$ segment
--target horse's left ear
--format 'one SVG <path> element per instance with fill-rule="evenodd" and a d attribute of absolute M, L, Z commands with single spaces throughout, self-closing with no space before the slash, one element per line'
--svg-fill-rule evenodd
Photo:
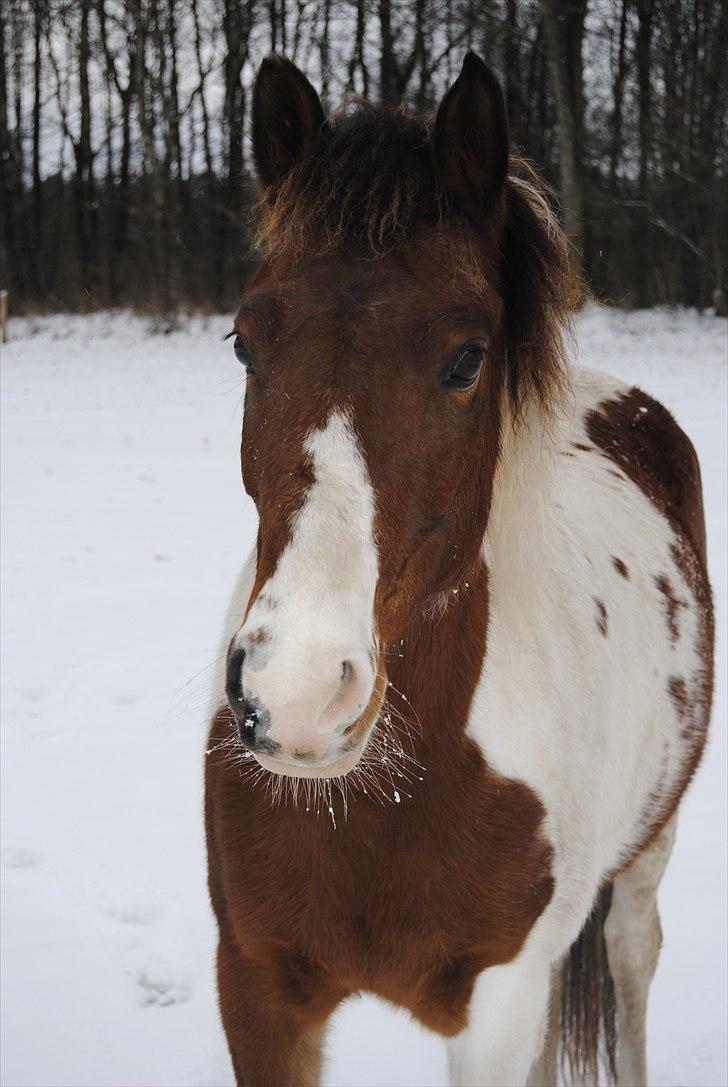
<path fill-rule="evenodd" d="M 467 52 L 460 74 L 440 104 L 434 124 L 434 143 L 439 170 L 448 195 L 452 203 L 470 217 L 480 221 L 490 212 L 501 193 L 507 174 L 509 148 L 507 119 L 502 92 L 497 78 L 486 64 L 474 53 Z"/>
<path fill-rule="evenodd" d="M 324 113 L 317 93 L 303 74 L 292 62 L 276 54 L 271 54 L 263 60 L 256 78 L 253 91 L 252 128 L 253 151 L 259 179 L 265 190 L 282 180 L 318 135 L 325 123 Z"/>

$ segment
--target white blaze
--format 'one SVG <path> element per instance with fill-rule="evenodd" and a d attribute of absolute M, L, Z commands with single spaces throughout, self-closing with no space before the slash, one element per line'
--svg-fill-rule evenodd
<path fill-rule="evenodd" d="M 364 711 L 373 691 L 376 667 L 373 609 L 379 564 L 374 539 L 374 497 L 365 462 L 348 419 L 342 412 L 333 412 L 323 428 L 310 431 L 303 446 L 311 461 L 314 481 L 291 525 L 291 539 L 279 557 L 274 574 L 265 582 L 235 642 L 247 650 L 243 678 L 246 694 L 261 702 L 270 715 L 269 738 L 281 744 L 287 754 L 297 749 L 323 755 L 338 728 L 352 722 Z"/>

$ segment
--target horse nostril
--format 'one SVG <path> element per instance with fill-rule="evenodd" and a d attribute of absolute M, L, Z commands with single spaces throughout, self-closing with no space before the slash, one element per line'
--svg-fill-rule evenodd
<path fill-rule="evenodd" d="M 265 706 L 252 696 L 239 698 L 231 706 L 237 727 L 238 737 L 242 745 L 250 751 L 265 751 L 269 753 L 274 753 L 280 749 L 280 744 L 266 736 L 270 728 L 270 716 Z"/>
<path fill-rule="evenodd" d="M 265 705 L 249 692 L 246 695 L 243 682 L 243 667 L 247 651 L 237 646 L 232 642 L 228 652 L 226 671 L 226 695 L 234 717 L 241 743 L 251 751 L 262 749 L 273 751 L 279 746 L 265 737 L 270 727 L 270 717 Z"/>
<path fill-rule="evenodd" d="M 365 710 L 372 692 L 372 680 L 366 655 L 353 655 L 339 663 L 338 683 L 329 701 L 320 713 L 316 726 L 316 733 L 342 734 Z M 332 686 L 336 682 L 332 675 Z"/>
<path fill-rule="evenodd" d="M 244 699 L 240 699 L 240 710 L 236 712 L 241 730 L 252 733 L 258 723 L 260 716 L 258 708 L 251 703 Z"/>
<path fill-rule="evenodd" d="M 235 647 L 232 642 L 228 653 L 226 671 L 226 695 L 231 706 L 239 717 L 244 700 L 242 672 L 245 655 L 245 649 Z"/>
<path fill-rule="evenodd" d="M 342 662 L 340 686 L 336 696 L 336 706 L 341 710 L 355 711 L 360 708 L 358 701 L 363 678 L 360 666 L 352 660 L 347 659 Z"/>

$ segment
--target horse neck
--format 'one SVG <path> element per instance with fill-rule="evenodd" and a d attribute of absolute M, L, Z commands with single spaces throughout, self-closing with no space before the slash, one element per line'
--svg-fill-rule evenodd
<path fill-rule="evenodd" d="M 492 498 L 487 527 L 481 549 L 482 558 L 497 581 L 499 591 L 505 591 L 516 580 L 522 593 L 525 586 L 538 593 L 543 577 L 543 564 L 539 557 L 549 553 L 558 527 L 552 489 L 559 457 L 560 431 L 565 421 L 565 414 L 548 415 L 535 403 L 529 401 L 515 419 L 509 408 L 504 408 L 499 458 L 494 477 Z"/>
<path fill-rule="evenodd" d="M 509 411 L 505 411 L 499 460 L 494 479 L 490 515 L 478 559 L 466 582 L 418 617 L 400 647 L 396 647 L 387 665 L 392 686 L 389 690 L 389 703 L 412 725 L 416 749 L 422 751 L 425 763 L 443 749 L 452 752 L 454 740 L 464 739 L 472 696 L 485 665 L 493 586 L 493 571 L 497 571 L 497 591 L 507 591 L 510 579 L 522 594 L 526 581 L 532 582 L 530 590 L 538 599 L 541 568 L 538 558 L 556 529 L 550 497 L 550 482 L 557 456 L 556 425 L 547 425 L 539 408 L 526 406 L 515 424 Z"/>

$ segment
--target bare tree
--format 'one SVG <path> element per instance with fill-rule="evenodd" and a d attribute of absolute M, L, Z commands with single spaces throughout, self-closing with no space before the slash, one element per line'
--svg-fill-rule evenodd
<path fill-rule="evenodd" d="M 583 84 L 581 50 L 587 0 L 542 0 L 541 8 L 548 55 L 551 80 L 555 98 L 559 129 L 559 160 L 560 194 L 566 232 L 577 254 L 583 258 L 585 246 L 585 225 L 586 213 L 582 154 Z"/>
<path fill-rule="evenodd" d="M 358 71 L 361 78 L 361 93 L 367 98 L 369 94 L 369 75 L 364 51 L 366 8 L 366 0 L 355 0 L 356 22 L 355 27 L 354 42 L 348 68 L 346 90 L 350 92 L 355 90 L 356 75 Z"/>
<path fill-rule="evenodd" d="M 19 258 L 14 210 L 17 187 L 17 167 L 8 106 L 8 61 L 10 29 L 6 21 L 4 8 L 0 5 L 0 208 L 2 227 L 2 235 L 0 239 L 0 274 L 2 278 L 1 287 L 11 283 L 17 285 L 20 294 L 25 286 Z"/>
<path fill-rule="evenodd" d="M 651 48 L 655 0 L 636 0 L 638 23 L 636 53 L 639 94 L 639 176 L 640 198 L 637 208 L 637 231 L 638 239 L 635 257 L 640 266 L 636 281 L 638 305 L 646 305 L 650 295 L 650 261 L 649 257 L 651 204 L 650 166 L 652 143 Z"/>
<path fill-rule="evenodd" d="M 80 114 L 80 129 L 78 138 L 73 145 L 76 163 L 75 179 L 76 195 L 76 220 L 79 244 L 80 266 L 80 287 L 86 296 L 90 295 L 93 275 L 95 231 L 93 153 L 91 145 L 91 100 L 89 88 L 89 60 L 90 56 L 89 19 L 92 0 L 81 0 L 78 61 Z"/>

